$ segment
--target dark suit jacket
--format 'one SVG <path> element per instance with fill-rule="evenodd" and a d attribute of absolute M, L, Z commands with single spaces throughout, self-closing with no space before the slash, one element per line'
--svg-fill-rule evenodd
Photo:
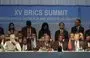
<path fill-rule="evenodd" d="M 85 37 L 90 36 L 90 29 L 89 29 L 85 31 Z"/>
<path fill-rule="evenodd" d="M 22 33 L 23 37 L 27 37 L 27 26 L 22 28 Z M 31 31 L 32 35 L 33 33 L 37 35 L 36 32 L 35 28 L 31 27 Z"/>
<path fill-rule="evenodd" d="M 45 34 L 43 33 L 47 33 L 51 38 L 51 35 L 50 30 L 40 30 L 38 34 L 38 39 L 39 39 Z"/>
<path fill-rule="evenodd" d="M 80 45 L 84 50 L 88 48 L 88 46 L 87 41 L 83 40 L 80 40 Z"/>
<path fill-rule="evenodd" d="M 41 49 L 40 48 L 40 47 L 44 47 L 45 46 L 45 42 L 43 41 L 37 41 L 37 50 Z M 50 41 L 49 44 L 51 47 L 51 49 L 53 45 L 53 41 Z"/>
<path fill-rule="evenodd" d="M 60 30 L 57 30 L 55 33 L 55 41 L 59 40 L 58 39 L 59 34 L 60 36 Z M 64 36 L 67 41 L 68 38 L 68 31 L 64 30 Z"/>
<path fill-rule="evenodd" d="M 36 48 L 32 48 L 31 41 L 28 37 L 27 42 L 28 43 L 25 43 L 27 46 L 27 51 L 36 50 Z M 23 43 L 20 44 L 22 49 L 23 46 L 25 44 Z"/>
<path fill-rule="evenodd" d="M 55 41 L 52 47 L 53 47 L 54 50 L 58 50 L 59 46 L 59 41 Z M 68 48 L 68 43 L 69 42 L 65 41 L 60 43 L 64 44 L 63 45 L 63 50 L 67 50 Z"/>
<path fill-rule="evenodd" d="M 84 33 L 84 29 L 81 25 L 79 28 L 79 31 L 76 26 L 75 26 L 71 28 L 71 33 L 81 33 L 79 32 Z"/>
<path fill-rule="evenodd" d="M 90 51 L 90 47 L 88 47 L 88 43 L 90 43 L 90 42 L 86 41 L 84 41 L 84 49 L 88 51 Z"/>
<path fill-rule="evenodd" d="M 0 35 L 4 34 L 4 31 L 2 27 L 0 27 Z"/>
<path fill-rule="evenodd" d="M 27 45 L 27 51 L 34 50 L 32 49 L 31 48 L 31 41 L 30 43 L 26 43 L 25 45 Z M 21 48 L 23 48 L 24 43 L 23 45 L 23 43 L 20 43 Z"/>
<path fill-rule="evenodd" d="M 26 38 L 27 40 L 27 50 L 32 50 L 31 47 L 31 39 L 30 38 Z M 28 27 L 27 26 L 22 28 L 22 33 L 23 37 L 27 37 L 27 29 Z M 35 28 L 31 27 L 31 34 L 36 34 L 36 39 L 37 37 L 37 36 Z"/>

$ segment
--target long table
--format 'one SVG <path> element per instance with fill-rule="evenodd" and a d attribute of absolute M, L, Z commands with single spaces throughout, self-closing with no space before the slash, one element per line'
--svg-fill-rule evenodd
<path fill-rule="evenodd" d="M 27 52 L 0 52 L 0 58 L 90 58 L 90 52 L 36 52 L 31 51 Z"/>

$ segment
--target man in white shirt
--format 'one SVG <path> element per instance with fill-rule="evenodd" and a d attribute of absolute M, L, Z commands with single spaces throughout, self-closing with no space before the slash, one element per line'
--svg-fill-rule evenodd
<path fill-rule="evenodd" d="M 21 51 L 21 47 L 19 43 L 16 41 L 15 36 L 14 34 L 11 34 L 9 40 L 5 42 L 4 47 L 5 51 Z"/>

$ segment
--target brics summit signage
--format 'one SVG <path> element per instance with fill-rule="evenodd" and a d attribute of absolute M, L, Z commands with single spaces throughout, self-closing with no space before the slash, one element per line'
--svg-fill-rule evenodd
<path fill-rule="evenodd" d="M 77 17 L 78 15 L 78 7 L 77 6 L 73 7 L 74 6 L 66 6 L 52 5 L 0 5 L 0 17 Z"/>

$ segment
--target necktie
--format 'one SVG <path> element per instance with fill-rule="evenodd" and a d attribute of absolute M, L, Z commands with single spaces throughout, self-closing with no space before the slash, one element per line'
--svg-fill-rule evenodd
<path fill-rule="evenodd" d="M 71 50 L 72 50 L 72 45 L 70 40 L 68 44 L 68 49 Z"/>

